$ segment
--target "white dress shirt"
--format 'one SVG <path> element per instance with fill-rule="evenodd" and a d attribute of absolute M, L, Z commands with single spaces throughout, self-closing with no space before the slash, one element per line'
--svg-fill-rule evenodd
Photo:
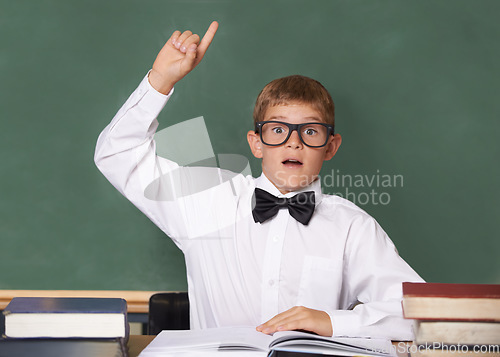
<path fill-rule="evenodd" d="M 336 196 L 322 194 L 319 179 L 302 191 L 315 191 L 316 205 L 314 215 L 306 227 L 291 217 L 286 209 L 281 209 L 275 217 L 261 224 L 254 222 L 251 212 L 254 188 L 259 187 L 279 197 L 290 197 L 297 193 L 283 194 L 263 175 L 256 179 L 242 174 L 232 174 L 216 168 L 183 168 L 171 161 L 156 155 L 154 136 L 158 123 L 156 119 L 172 93 L 166 96 L 155 91 L 145 78 L 99 137 L 95 155 L 96 165 L 112 184 L 172 239 L 185 255 L 191 318 L 191 329 L 243 325 L 257 326 L 283 311 L 299 305 L 327 312 L 331 318 L 334 336 L 367 336 L 400 339 L 412 339 L 411 321 L 402 319 L 402 281 L 423 281 L 398 254 L 392 242 L 374 219 L 351 202 Z M 193 189 L 197 181 L 215 178 L 220 183 L 204 190 Z M 362 302 L 352 310 L 346 310 L 357 301 Z M 187 137 L 190 133 L 178 133 Z"/>

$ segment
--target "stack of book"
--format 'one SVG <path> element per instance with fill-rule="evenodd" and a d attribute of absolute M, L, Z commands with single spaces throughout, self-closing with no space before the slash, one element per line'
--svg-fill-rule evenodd
<path fill-rule="evenodd" d="M 496 356 L 500 357 L 500 285 L 492 284 L 454 284 L 432 283 L 403 283 L 403 306 L 404 318 L 415 319 L 415 343 L 410 350 L 412 356 L 481 356 L 489 357 Z"/>
<path fill-rule="evenodd" d="M 92 357 L 110 356 L 127 357 L 127 341 L 129 333 L 127 318 L 127 306 L 125 300 L 114 298 L 60 298 L 38 297 L 13 298 L 3 312 L 5 323 L 5 334 L 0 341 L 0 357 L 13 356 L 19 357 L 30 356 L 46 357 L 53 356 Z"/>

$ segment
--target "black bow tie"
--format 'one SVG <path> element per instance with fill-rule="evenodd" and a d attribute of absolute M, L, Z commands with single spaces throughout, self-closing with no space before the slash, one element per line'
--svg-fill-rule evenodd
<path fill-rule="evenodd" d="M 256 188 L 254 193 L 255 199 L 255 207 L 252 211 L 254 221 L 262 223 L 276 215 L 280 208 L 288 208 L 290 215 L 302 224 L 307 225 L 311 218 L 315 208 L 315 195 L 313 191 L 299 193 L 291 198 L 278 198 L 264 190 Z"/>

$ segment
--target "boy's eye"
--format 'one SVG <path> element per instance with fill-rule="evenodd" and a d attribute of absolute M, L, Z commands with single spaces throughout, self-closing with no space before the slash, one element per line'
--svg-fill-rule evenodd
<path fill-rule="evenodd" d="M 315 129 L 311 128 L 308 128 L 304 129 L 304 134 L 310 136 L 317 134 L 317 131 Z"/>
<path fill-rule="evenodd" d="M 278 134 L 283 134 L 285 132 L 284 128 L 280 127 L 276 127 L 272 129 L 273 133 Z"/>

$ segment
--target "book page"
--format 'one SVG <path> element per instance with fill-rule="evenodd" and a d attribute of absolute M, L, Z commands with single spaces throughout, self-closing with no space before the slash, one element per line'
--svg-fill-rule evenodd
<path fill-rule="evenodd" d="M 270 348 L 276 350 L 302 352 L 329 353 L 334 351 L 339 355 L 351 356 L 356 355 L 389 356 L 395 356 L 395 352 L 392 346 L 391 341 L 386 339 L 354 338 L 348 338 L 326 337 L 308 333 L 295 331 L 275 332 Z"/>
<path fill-rule="evenodd" d="M 150 344 L 145 348 L 149 351 L 162 351 L 199 350 L 236 349 L 241 350 L 245 349 L 263 351 L 268 351 L 268 347 L 272 337 L 256 331 L 254 327 L 228 327 L 226 328 L 218 328 L 198 330 L 173 330 L 160 332 Z"/>

